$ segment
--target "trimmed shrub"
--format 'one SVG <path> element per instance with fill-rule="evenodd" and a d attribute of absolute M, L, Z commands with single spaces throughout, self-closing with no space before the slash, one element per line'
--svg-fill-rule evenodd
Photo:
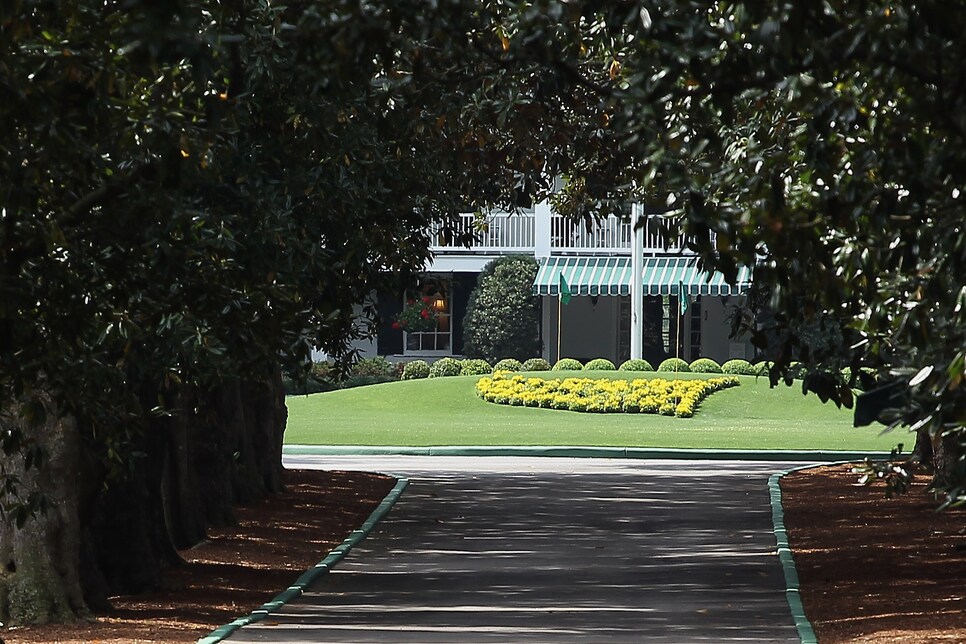
<path fill-rule="evenodd" d="M 787 372 L 788 375 L 795 380 L 803 380 L 807 372 L 807 370 L 803 364 L 797 361 L 793 361 L 788 365 Z"/>
<path fill-rule="evenodd" d="M 651 364 L 647 360 L 641 359 L 629 359 L 622 363 L 618 369 L 620 371 L 645 372 L 653 372 L 654 370 Z"/>
<path fill-rule="evenodd" d="M 407 363 L 403 369 L 401 378 L 404 380 L 428 378 L 430 371 L 430 366 L 425 360 L 414 360 Z"/>
<path fill-rule="evenodd" d="M 310 373 L 310 377 L 320 382 L 332 381 L 337 378 L 338 373 L 333 364 L 327 361 L 323 361 L 319 362 L 313 362 Z"/>
<path fill-rule="evenodd" d="M 363 378 L 394 378 L 394 372 L 393 365 L 383 357 L 378 357 L 364 358 L 352 366 L 351 371 L 351 376 Z"/>
<path fill-rule="evenodd" d="M 876 369 L 869 367 L 860 367 L 856 373 L 856 377 L 852 386 L 861 391 L 868 391 L 876 387 L 878 379 Z M 848 382 L 852 376 L 852 368 L 846 367 L 841 370 L 844 381 Z"/>
<path fill-rule="evenodd" d="M 487 264 L 481 272 L 476 286 L 470 295 L 463 323 L 464 335 L 463 353 L 468 357 L 485 359 L 492 364 L 502 359 L 515 356 L 539 354 L 541 349 L 539 336 L 540 318 L 539 298 L 532 293 L 532 286 L 538 270 L 538 262 L 531 256 L 517 255 L 498 258 Z"/>
<path fill-rule="evenodd" d="M 513 358 L 504 358 L 496 363 L 493 367 L 493 371 L 519 371 L 522 369 L 522 365 L 520 361 Z"/>
<path fill-rule="evenodd" d="M 562 358 L 556 362 L 556 364 L 551 368 L 555 371 L 577 371 L 582 370 L 583 366 L 578 360 L 570 358 Z"/>
<path fill-rule="evenodd" d="M 722 373 L 722 367 L 714 360 L 707 358 L 698 358 L 692 362 L 689 366 L 691 372 L 700 373 L 713 373 L 718 374 Z"/>
<path fill-rule="evenodd" d="M 678 358 L 668 358 L 659 365 L 657 369 L 658 372 L 690 372 L 689 364 L 685 360 Z"/>
<path fill-rule="evenodd" d="M 522 370 L 527 372 L 538 371 L 547 371 L 551 369 L 551 365 L 547 361 L 542 358 L 531 358 L 522 363 Z"/>
<path fill-rule="evenodd" d="M 459 361 L 450 357 L 445 357 L 436 361 L 430 365 L 429 378 L 440 377 L 445 377 L 456 376 L 460 374 L 461 366 Z"/>
<path fill-rule="evenodd" d="M 484 375 L 492 373 L 492 369 L 489 363 L 482 359 L 466 359 L 461 362 L 460 367 L 460 375 Z"/>
<path fill-rule="evenodd" d="M 742 359 L 733 359 L 727 361 L 723 364 L 721 366 L 722 373 L 733 375 L 759 375 L 756 367 L 746 360 Z"/>
<path fill-rule="evenodd" d="M 586 371 L 615 371 L 616 369 L 615 365 L 609 359 L 598 358 L 589 361 L 582 369 Z"/>
<path fill-rule="evenodd" d="M 755 375 L 760 376 L 769 376 L 769 371 L 773 363 L 767 361 L 763 361 L 752 366 L 757 370 Z"/>
<path fill-rule="evenodd" d="M 396 381 L 396 378 L 392 376 L 368 376 L 370 375 L 360 376 L 353 375 L 338 383 L 338 389 L 347 389 L 351 388 Z"/>

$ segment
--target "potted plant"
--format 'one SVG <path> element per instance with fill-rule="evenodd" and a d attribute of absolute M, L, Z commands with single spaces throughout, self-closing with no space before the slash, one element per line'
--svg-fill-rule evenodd
<path fill-rule="evenodd" d="M 420 299 L 408 299 L 403 309 L 396 317 L 392 325 L 394 329 L 400 329 L 411 333 L 416 332 L 431 332 L 437 328 L 438 313 L 433 305 L 433 301 L 429 296 L 425 296 Z"/>

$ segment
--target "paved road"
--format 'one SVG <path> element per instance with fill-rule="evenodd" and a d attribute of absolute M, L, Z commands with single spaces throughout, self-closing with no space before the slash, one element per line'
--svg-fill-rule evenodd
<path fill-rule="evenodd" d="M 412 483 L 390 514 L 343 562 L 300 599 L 264 621 L 240 629 L 229 640 L 235 642 L 798 642 L 784 594 L 784 581 L 775 551 L 766 483 L 768 475 L 788 464 L 714 461 L 646 461 L 550 458 L 384 457 L 286 457 L 287 466 L 378 471 L 406 475 Z"/>

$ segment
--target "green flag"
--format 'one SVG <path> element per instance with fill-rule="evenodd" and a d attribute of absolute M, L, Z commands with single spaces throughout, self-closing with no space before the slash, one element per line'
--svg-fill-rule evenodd
<path fill-rule="evenodd" d="M 572 293 L 562 273 L 560 275 L 560 287 L 559 292 L 560 302 L 563 304 L 568 304 L 572 296 Z"/>
<path fill-rule="evenodd" d="M 683 315 L 687 311 L 689 304 L 688 298 L 685 286 L 683 281 L 679 281 L 679 292 L 680 310 Z"/>

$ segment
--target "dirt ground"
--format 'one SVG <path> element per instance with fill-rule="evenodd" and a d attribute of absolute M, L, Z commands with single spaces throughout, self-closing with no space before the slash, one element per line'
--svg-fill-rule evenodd
<path fill-rule="evenodd" d="M 927 642 L 966 642 L 966 514 L 960 510 L 936 513 L 936 503 L 926 489 L 927 480 L 923 478 L 905 495 L 886 500 L 882 487 L 861 487 L 847 465 L 812 469 L 783 478 L 782 492 L 790 543 L 801 583 L 803 605 L 821 643 L 853 642 L 917 644 Z"/>
<path fill-rule="evenodd" d="M 286 492 L 278 497 L 238 509 L 239 526 L 212 531 L 207 542 L 181 553 L 187 564 L 170 572 L 163 589 L 149 594 L 111 598 L 115 609 L 91 623 L 57 626 L 7 628 L 0 631 L 0 637 L 7 643 L 131 644 L 195 642 L 214 629 L 250 612 L 289 586 L 307 568 L 319 561 L 364 521 L 396 483 L 389 477 L 353 472 L 331 472 L 296 470 L 286 472 Z"/>
<path fill-rule="evenodd" d="M 782 486 L 788 532 L 802 584 L 803 603 L 821 642 L 873 642 L 877 643 L 966 642 L 966 587 L 966 527 L 963 512 L 934 513 L 935 505 L 919 483 L 907 496 L 886 500 L 881 489 L 855 487 L 856 478 L 845 466 L 816 468 L 785 477 Z M 288 491 L 281 497 L 239 510 L 239 527 L 214 532 L 208 542 L 182 554 L 187 565 L 172 571 L 163 589 L 149 595 L 113 598 L 114 610 L 91 623 L 49 627 L 6 628 L 0 632 L 7 643 L 58 642 L 88 644 L 191 642 L 271 599 L 361 523 L 395 483 L 389 478 L 361 473 L 292 471 L 287 473 Z"/>

